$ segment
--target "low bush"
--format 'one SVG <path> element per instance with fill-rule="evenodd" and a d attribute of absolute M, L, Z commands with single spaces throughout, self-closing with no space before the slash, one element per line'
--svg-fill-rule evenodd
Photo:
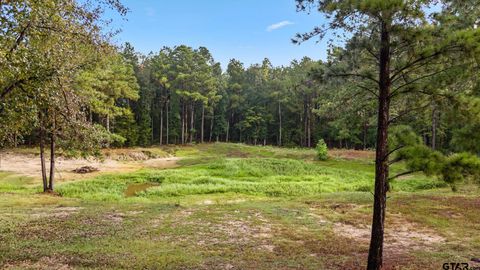
<path fill-rule="evenodd" d="M 322 139 L 321 139 L 317 142 L 316 149 L 317 157 L 318 159 L 323 161 L 328 159 L 328 149 L 326 144 L 324 140 Z"/>

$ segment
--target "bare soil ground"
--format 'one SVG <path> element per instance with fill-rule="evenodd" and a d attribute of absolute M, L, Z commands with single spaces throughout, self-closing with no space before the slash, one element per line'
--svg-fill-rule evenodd
<path fill-rule="evenodd" d="M 78 179 L 91 178 L 99 174 L 112 173 L 126 173 L 135 171 L 144 168 L 151 168 L 162 169 L 173 168 L 177 166 L 178 157 L 173 157 L 151 158 L 138 152 L 133 152 L 128 155 L 109 155 L 103 160 L 92 158 L 85 159 L 81 158 L 74 158 L 56 157 L 56 176 L 59 181 L 66 181 L 74 179 Z M 22 153 L 9 152 L 2 153 L 0 163 L 0 171 L 5 171 L 38 179 L 41 175 L 40 159 L 38 155 L 27 153 Z M 81 174 L 72 171 L 85 166 L 89 166 L 99 169 L 96 172 Z M 47 169 L 49 164 L 49 159 L 46 159 Z"/>

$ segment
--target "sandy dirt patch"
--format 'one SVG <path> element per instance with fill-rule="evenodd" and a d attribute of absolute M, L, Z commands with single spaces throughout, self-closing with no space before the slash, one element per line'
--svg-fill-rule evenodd
<path fill-rule="evenodd" d="M 165 169 L 178 167 L 177 162 L 180 159 L 176 157 L 159 158 L 147 159 L 149 160 L 125 161 L 117 160 L 108 158 L 102 161 L 97 159 L 68 158 L 58 157 L 56 160 L 56 175 L 57 181 L 66 181 L 76 179 L 91 178 L 97 175 L 107 173 L 126 173 L 135 171 L 145 167 L 159 169 Z M 41 176 L 40 160 L 39 155 L 15 153 L 2 153 L 0 164 L 0 171 L 4 171 L 35 178 L 39 180 Z M 98 169 L 99 170 L 91 173 L 80 174 L 72 171 L 86 166 Z M 47 171 L 49 167 L 49 159 L 46 159 Z"/>
<path fill-rule="evenodd" d="M 7 263 L 3 269 L 24 269 L 47 270 L 68 270 L 75 269 L 64 262 L 69 261 L 63 256 L 60 255 L 58 256 L 42 257 L 36 262 L 28 260 L 23 261 L 12 264 Z"/>
<path fill-rule="evenodd" d="M 56 207 L 54 208 L 47 209 L 39 208 L 32 209 L 36 212 L 32 214 L 31 215 L 32 218 L 45 218 L 50 217 L 61 218 L 65 218 L 73 214 L 79 213 L 78 212 L 82 209 L 84 208 L 80 207 Z"/>
<path fill-rule="evenodd" d="M 437 245 L 445 242 L 446 239 L 430 229 L 422 227 L 418 224 L 410 222 L 400 217 L 390 217 L 390 222 L 386 225 L 385 234 L 385 252 L 392 254 L 400 254 L 406 251 L 419 250 L 427 250 L 431 249 Z M 371 229 L 370 225 L 353 225 L 341 223 L 333 223 L 333 229 L 335 234 L 361 242 L 369 243 L 370 239 Z"/>
<path fill-rule="evenodd" d="M 129 172 L 137 170 L 141 168 L 141 162 L 131 162 L 127 163 L 109 159 L 103 161 L 92 159 L 67 159 L 59 156 L 56 160 L 56 176 L 58 181 L 83 178 L 95 176 L 100 173 L 125 172 Z M 31 177 L 38 179 L 41 177 L 41 173 L 40 160 L 39 156 L 28 154 L 16 154 L 11 153 L 2 155 L 0 170 L 14 173 Z M 71 171 L 84 166 L 91 166 L 99 169 L 99 171 L 97 172 L 85 174 L 78 174 Z M 49 163 L 48 158 L 46 161 L 48 169 Z"/>
<path fill-rule="evenodd" d="M 197 244 L 201 246 L 217 245 L 222 244 L 233 244 L 237 246 L 254 246 L 258 249 L 263 251 L 274 252 L 275 247 L 270 240 L 274 237 L 271 223 L 267 220 L 259 213 L 255 213 L 244 218 L 235 218 L 237 217 L 227 215 L 222 223 L 213 223 L 209 224 L 209 231 L 216 233 L 213 235 L 204 235 Z"/>

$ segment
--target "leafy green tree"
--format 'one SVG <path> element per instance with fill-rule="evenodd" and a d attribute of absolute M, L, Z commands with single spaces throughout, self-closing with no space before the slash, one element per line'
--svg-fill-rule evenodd
<path fill-rule="evenodd" d="M 106 8 L 112 8 L 125 15 L 126 9 L 116 0 L 93 2 L 88 0 L 81 4 L 76 1 L 37 1 L 21 0 L 21 1 L 0 2 L 0 20 L 1 24 L 0 45 L 0 117 L 3 129 L 1 141 L 15 141 L 19 134 L 38 130 L 44 191 L 52 191 L 54 186 L 55 166 L 55 153 L 59 137 L 69 135 L 69 141 L 88 138 L 93 139 L 97 136 L 85 136 L 89 126 L 83 119 L 84 100 L 79 96 L 74 87 L 74 80 L 78 72 L 94 63 L 109 47 L 102 29 L 104 25 L 100 18 Z M 50 172 L 47 182 L 44 147 L 48 137 L 50 145 Z M 82 149 L 91 144 L 87 143 L 75 145 Z M 24 119 L 13 124 L 11 120 Z M 91 131 L 97 130 L 93 126 Z"/>
<path fill-rule="evenodd" d="M 139 87 L 132 66 L 124 61 L 121 55 L 115 54 L 106 58 L 104 62 L 98 65 L 93 69 L 81 72 L 77 79 L 79 94 L 87 99 L 86 101 L 90 108 L 90 114 L 95 113 L 105 117 L 105 127 L 110 133 L 111 119 L 129 113 L 128 101 L 135 101 L 139 98 L 138 91 Z"/>
<path fill-rule="evenodd" d="M 161 146 L 163 144 L 164 134 L 164 112 L 166 117 L 165 123 L 166 129 L 166 139 L 167 145 L 169 142 L 170 107 L 171 91 L 171 83 L 173 80 L 174 73 L 172 69 L 171 52 L 171 48 L 164 47 L 158 54 L 154 56 L 151 62 L 153 76 L 155 84 L 156 91 L 157 101 L 156 101 L 159 112 L 159 142 Z"/>
<path fill-rule="evenodd" d="M 241 106 L 245 99 L 245 96 L 242 94 L 243 90 L 244 76 L 245 76 L 243 63 L 235 59 L 231 59 L 228 65 L 226 73 L 227 73 L 227 81 L 226 92 L 229 103 L 227 107 L 228 111 L 226 134 L 226 143 L 233 137 L 232 131 L 235 131 L 236 135 L 236 139 L 240 140 L 240 132 L 234 129 L 238 120 Z"/>
<path fill-rule="evenodd" d="M 300 145 L 308 147 L 312 147 L 313 143 L 312 142 L 316 121 L 314 113 L 317 104 L 317 100 L 320 88 L 317 82 L 318 82 L 311 74 L 314 68 L 317 68 L 318 63 L 307 57 L 305 57 L 300 61 L 293 61 L 291 65 L 291 70 L 289 73 L 290 88 L 298 101 L 294 103 L 297 107 L 295 109 L 300 115 L 302 126 L 298 131 L 300 139 Z"/>
<path fill-rule="evenodd" d="M 352 38 L 361 40 L 353 53 L 358 57 L 358 64 L 341 72 L 334 72 L 333 76 L 344 76 L 362 80 L 355 85 L 376 96 L 378 101 L 376 150 L 375 193 L 372 232 L 367 269 L 381 269 L 383 261 L 383 243 L 387 185 L 389 172 L 388 127 L 399 116 L 391 117 L 391 105 L 402 101 L 401 97 L 408 95 L 420 95 L 426 81 L 459 65 L 465 68 L 470 66 L 471 60 L 448 57 L 462 50 L 465 54 L 474 53 L 477 41 L 474 23 L 466 24 L 458 12 L 452 12 L 452 7 L 456 6 L 456 1 L 442 1 L 442 11 L 428 17 L 429 8 L 437 1 L 402 1 L 394 0 L 388 1 L 368 0 L 348 1 L 326 0 L 296 0 L 298 10 L 307 10 L 313 5 L 315 9 L 325 14 L 330 21 L 327 27 L 317 27 L 311 32 L 297 35 L 294 41 L 299 42 L 319 35 L 322 39 L 330 28 L 338 34 L 350 33 Z"/>

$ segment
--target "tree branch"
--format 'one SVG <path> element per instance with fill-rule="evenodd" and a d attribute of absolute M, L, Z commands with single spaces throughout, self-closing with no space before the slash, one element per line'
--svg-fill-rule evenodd
<path fill-rule="evenodd" d="M 24 39 L 26 34 L 26 32 L 31 25 L 31 21 L 29 21 L 25 27 L 22 30 L 19 35 L 14 44 L 9 51 L 9 55 L 12 54 Z"/>
<path fill-rule="evenodd" d="M 357 85 L 356 86 L 364 90 L 369 92 L 378 98 L 379 96 L 378 94 L 369 88 L 365 86 L 359 84 Z"/>
<path fill-rule="evenodd" d="M 400 118 L 414 111 L 421 110 L 431 105 L 431 102 L 430 102 L 424 106 L 418 107 L 404 112 L 400 114 L 395 117 L 391 118 L 388 123 L 388 124 L 392 124 L 393 123 Z"/>
<path fill-rule="evenodd" d="M 402 176 L 411 174 L 420 171 L 418 170 L 409 170 L 411 171 L 406 171 L 393 176 L 388 178 L 388 181 L 390 181 L 397 178 Z"/>
<path fill-rule="evenodd" d="M 334 74 L 329 76 L 338 77 L 359 77 L 361 78 L 370 80 L 376 83 L 377 84 L 379 84 L 379 81 L 376 79 L 372 77 L 366 75 L 353 73 L 345 73 L 341 74 Z"/>
<path fill-rule="evenodd" d="M 388 158 L 390 155 L 399 150 L 405 147 L 405 145 L 401 145 L 399 146 L 398 146 L 392 150 L 390 151 L 385 155 L 384 160 Z"/>
<path fill-rule="evenodd" d="M 398 91 L 401 89 L 407 86 L 424 79 L 437 75 L 457 66 L 453 66 L 441 70 L 424 75 L 416 78 L 397 87 L 393 90 L 389 96 L 389 98 L 392 98 L 398 95 L 403 94 L 414 91 L 412 90 L 403 91 Z"/>
<path fill-rule="evenodd" d="M 28 81 L 28 79 L 21 79 L 12 83 L 7 87 L 4 88 L 0 94 L 0 102 L 2 99 L 3 101 L 6 96 L 7 95 L 17 87 Z"/>
<path fill-rule="evenodd" d="M 391 81 L 394 81 L 396 77 L 400 75 L 404 71 L 413 66 L 421 62 L 440 55 L 449 49 L 449 47 L 445 47 L 440 50 L 433 53 L 429 55 L 420 57 L 407 64 L 401 68 L 397 70 L 394 70 L 394 72 L 392 76 L 391 77 Z M 454 48 L 457 46 L 450 46 L 450 48 Z"/>

